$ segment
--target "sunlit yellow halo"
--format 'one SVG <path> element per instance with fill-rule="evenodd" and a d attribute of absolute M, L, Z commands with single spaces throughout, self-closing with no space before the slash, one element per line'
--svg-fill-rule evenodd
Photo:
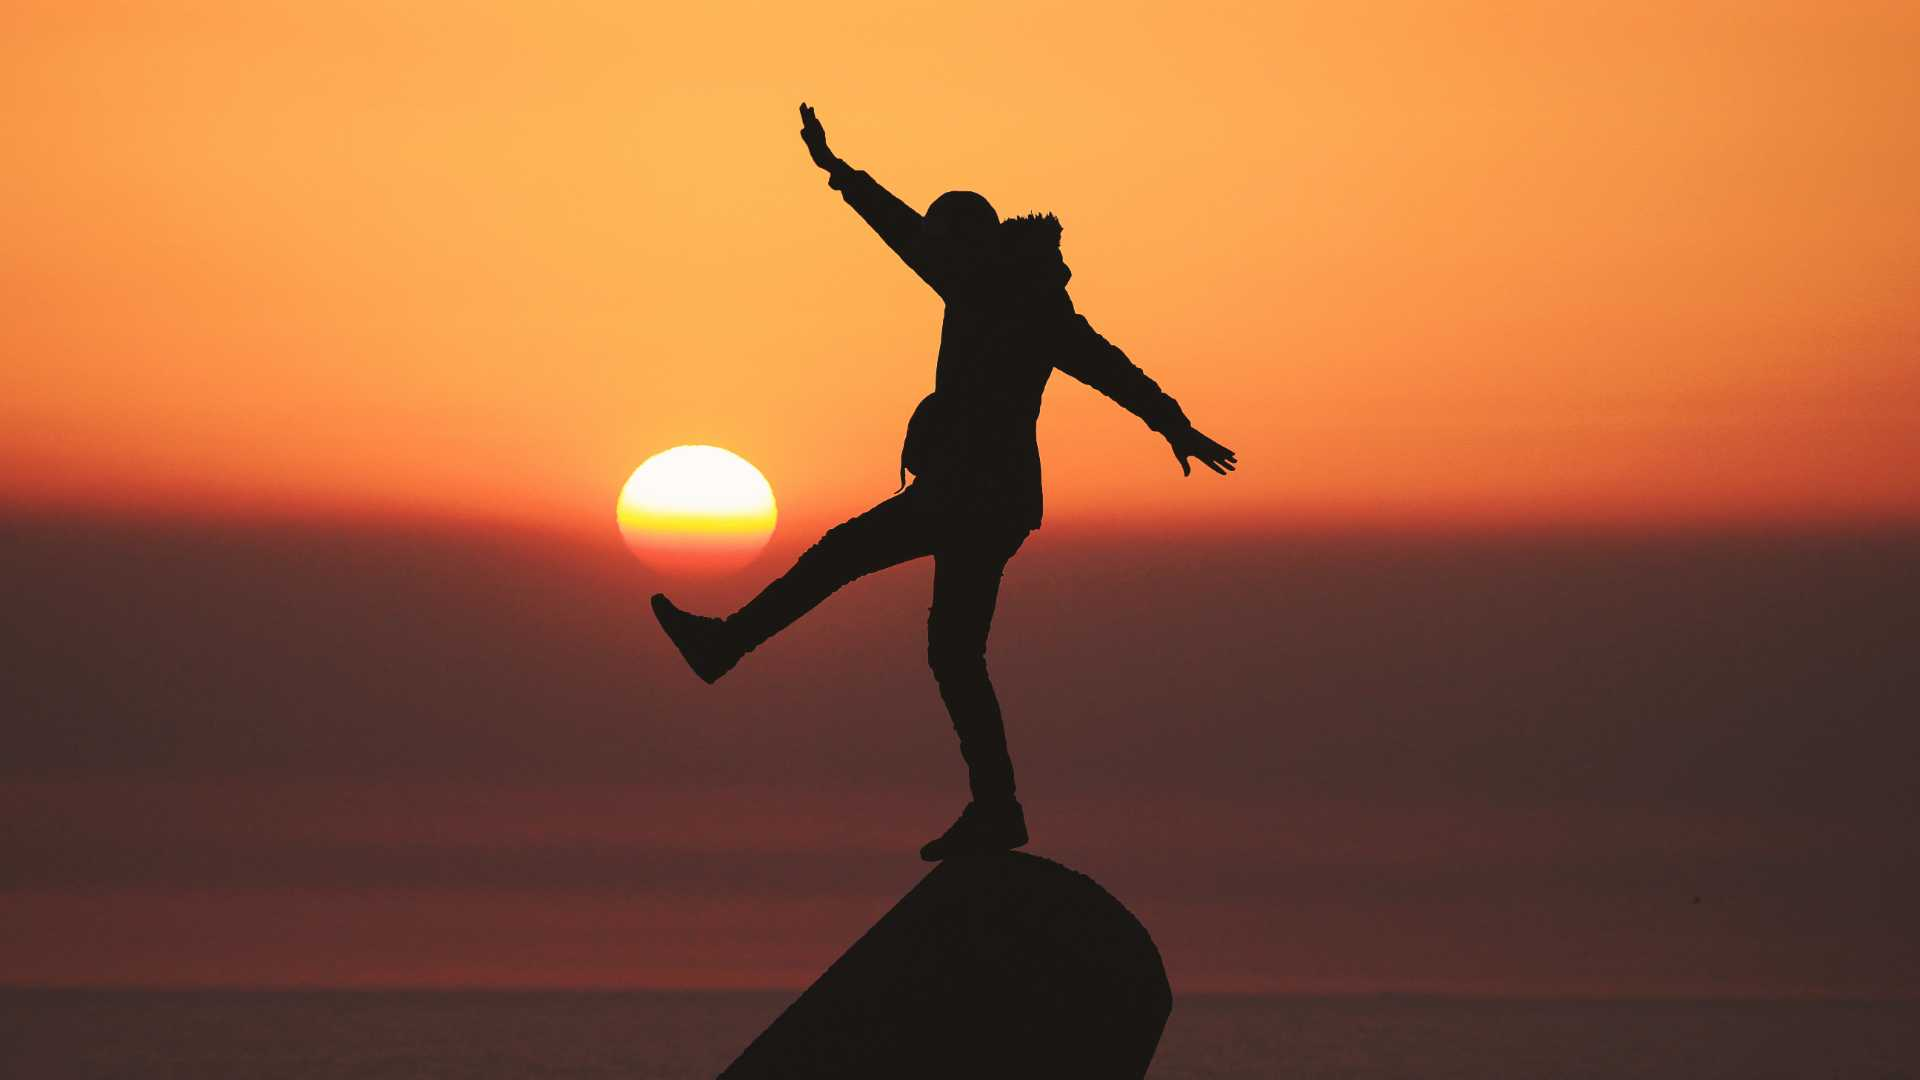
<path fill-rule="evenodd" d="M 726 571 L 744 566 L 764 547 L 776 524 L 777 510 L 770 485 L 751 463 L 723 448 L 701 445 L 679 446 L 649 457 L 628 479 L 618 501 L 618 522 L 630 549 L 644 561 L 661 569 L 695 571 Z"/>

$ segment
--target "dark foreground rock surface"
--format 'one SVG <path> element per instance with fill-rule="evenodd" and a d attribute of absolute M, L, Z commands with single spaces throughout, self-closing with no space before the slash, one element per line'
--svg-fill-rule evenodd
<path fill-rule="evenodd" d="M 934 869 L 819 978 L 722 1074 L 723 1080 L 828 1077 L 848 1078 L 1141 1078 L 1154 1052 L 1171 1009 L 1171 992 L 1159 954 L 1145 929 L 1121 904 L 1091 879 L 1052 861 L 1020 853 L 950 859 Z"/>

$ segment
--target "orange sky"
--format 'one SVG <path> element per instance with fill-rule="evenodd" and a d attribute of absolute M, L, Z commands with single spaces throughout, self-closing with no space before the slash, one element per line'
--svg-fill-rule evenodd
<path fill-rule="evenodd" d="M 824 185 L 796 139 L 795 102 L 816 104 L 837 151 L 919 206 L 947 187 L 976 187 L 1006 212 L 1058 211 L 1079 307 L 1244 461 L 1236 477 L 1185 479 L 1139 422 L 1062 377 L 1041 423 L 1052 521 L 1191 513 L 1220 523 L 1345 518 L 1422 522 L 1920 519 L 1920 237 L 1918 140 L 1920 11 L 1907 4 L 1368 5 L 1044 5 L 820 4 L 738 12 L 711 5 L 342 2 L 320 5 L 13 3 L 0 16 L 0 121 L 9 134 L 0 192 L 7 316 L 0 332 L 0 497 L 102 506 L 420 508 L 610 529 L 620 482 L 648 454 L 681 442 L 724 444 L 762 467 L 782 501 L 783 532 L 847 516 L 891 490 L 899 429 L 931 379 L 939 306 Z"/>

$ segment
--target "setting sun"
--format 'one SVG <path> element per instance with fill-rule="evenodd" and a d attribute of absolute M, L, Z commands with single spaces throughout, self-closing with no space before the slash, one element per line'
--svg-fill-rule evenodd
<path fill-rule="evenodd" d="M 726 572 L 746 566 L 764 547 L 774 529 L 777 513 L 772 489 L 759 469 L 732 452 L 715 446 L 683 445 L 653 455 L 632 473 L 618 499 L 618 523 L 629 547 L 638 558 L 657 569 L 679 572 Z"/>

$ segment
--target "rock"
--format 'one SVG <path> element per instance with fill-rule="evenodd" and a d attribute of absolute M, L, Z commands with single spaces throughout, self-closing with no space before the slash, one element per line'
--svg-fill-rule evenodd
<path fill-rule="evenodd" d="M 1011 853 L 950 859 L 934 869 L 829 968 L 722 1073 L 722 1080 L 829 1077 L 847 1080 L 922 1078 L 1139 1078 L 1144 1076 L 1171 1010 L 1171 992 L 1161 960 L 1146 930 L 1119 902 L 1089 878 L 1045 858 Z"/>

